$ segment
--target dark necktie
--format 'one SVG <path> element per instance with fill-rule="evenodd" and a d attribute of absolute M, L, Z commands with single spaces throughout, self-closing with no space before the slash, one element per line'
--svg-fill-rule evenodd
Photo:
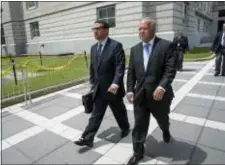
<path fill-rule="evenodd" d="M 100 63 L 101 55 L 102 44 L 99 44 L 97 50 L 97 63 L 99 64 Z"/>

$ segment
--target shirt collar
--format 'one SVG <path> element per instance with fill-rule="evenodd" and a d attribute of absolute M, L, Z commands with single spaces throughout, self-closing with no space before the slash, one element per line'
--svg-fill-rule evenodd
<path fill-rule="evenodd" d="M 106 43 L 108 39 L 108 37 L 107 37 L 102 41 L 97 43 L 99 44 L 97 45 L 101 44 L 103 48 L 104 45 L 105 46 Z"/>
<path fill-rule="evenodd" d="M 155 35 L 148 43 L 144 42 L 142 42 L 143 44 L 143 48 L 146 44 L 150 44 L 152 46 L 154 42 L 155 38 Z"/>

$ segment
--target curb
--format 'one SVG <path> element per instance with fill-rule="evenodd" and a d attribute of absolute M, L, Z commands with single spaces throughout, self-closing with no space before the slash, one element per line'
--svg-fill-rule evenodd
<path fill-rule="evenodd" d="M 203 58 L 193 59 L 187 59 L 185 60 L 184 58 L 184 62 L 192 62 L 203 61 L 207 61 L 213 59 L 215 56 L 215 54 L 212 54 L 211 56 Z"/>
<path fill-rule="evenodd" d="M 62 90 L 79 84 L 87 82 L 88 78 L 82 78 L 82 79 L 70 81 L 70 82 L 63 83 L 56 85 L 44 88 L 34 91 L 30 92 L 31 98 L 32 99 L 45 95 Z M 13 105 L 18 103 L 25 102 L 24 97 L 26 95 L 22 94 L 21 95 L 15 96 L 8 98 L 2 100 L 1 104 L 1 108 L 5 108 L 5 107 Z"/>

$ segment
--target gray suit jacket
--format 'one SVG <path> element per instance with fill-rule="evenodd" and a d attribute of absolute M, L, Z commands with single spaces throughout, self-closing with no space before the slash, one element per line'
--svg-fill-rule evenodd
<path fill-rule="evenodd" d="M 166 91 L 162 102 L 169 99 L 170 101 L 175 96 L 172 89 L 171 84 L 176 75 L 176 71 L 175 62 L 176 58 L 173 52 L 173 46 L 172 42 L 156 37 L 153 44 L 152 52 L 148 63 L 147 69 L 146 73 L 144 69 L 143 54 L 143 48 L 142 41 L 138 44 L 131 48 L 131 52 L 127 80 L 127 92 L 134 92 L 134 103 L 138 103 L 143 100 L 143 97 L 146 97 L 145 93 L 149 99 L 153 100 L 152 96 L 155 89 L 159 86 L 163 87 Z"/>

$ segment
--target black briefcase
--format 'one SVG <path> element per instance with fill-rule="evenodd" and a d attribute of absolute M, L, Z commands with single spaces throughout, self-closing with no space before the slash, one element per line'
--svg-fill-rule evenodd
<path fill-rule="evenodd" d="M 93 108 L 93 91 L 91 91 L 86 94 L 82 96 L 82 102 L 85 109 L 84 112 L 88 114 L 92 112 Z"/>

